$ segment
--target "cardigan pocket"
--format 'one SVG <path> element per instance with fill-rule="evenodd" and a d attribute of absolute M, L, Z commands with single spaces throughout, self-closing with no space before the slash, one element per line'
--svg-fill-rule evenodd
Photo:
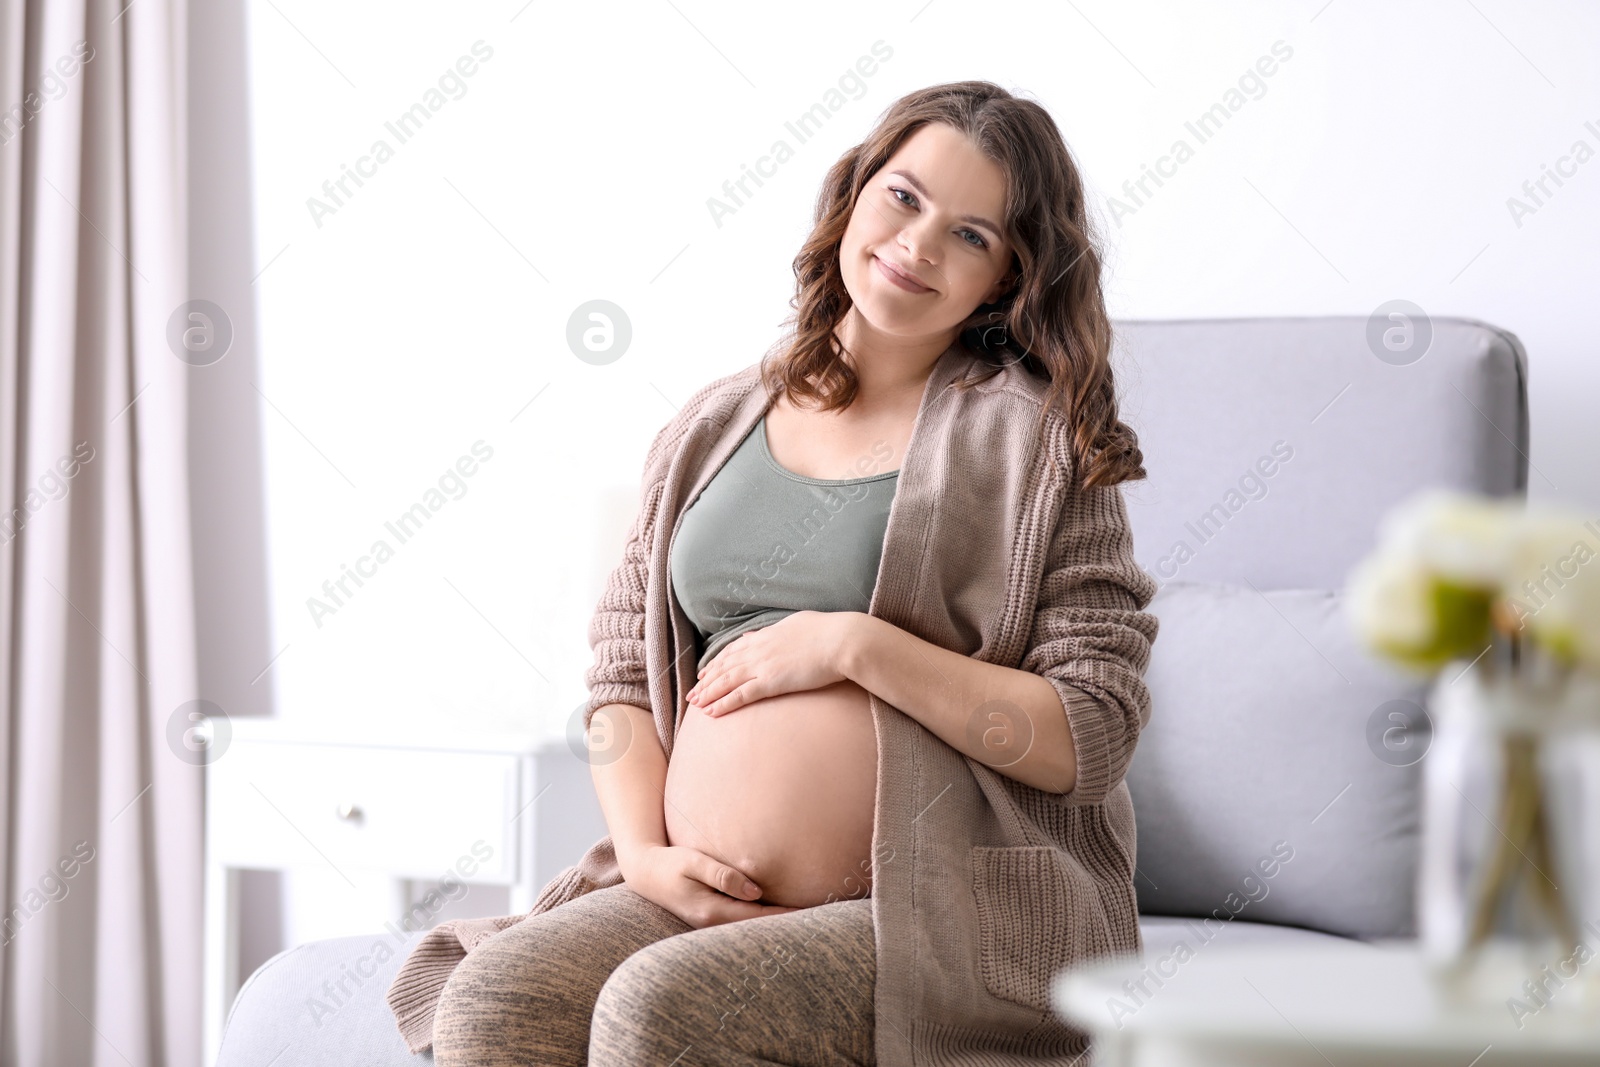
<path fill-rule="evenodd" d="M 1108 924 L 1096 882 L 1077 860 L 1063 850 L 1051 847 L 973 847 L 970 862 L 979 928 L 980 970 L 985 986 L 994 996 L 1049 1013 L 1051 984 L 1056 975 L 1074 961 L 1109 953 Z"/>

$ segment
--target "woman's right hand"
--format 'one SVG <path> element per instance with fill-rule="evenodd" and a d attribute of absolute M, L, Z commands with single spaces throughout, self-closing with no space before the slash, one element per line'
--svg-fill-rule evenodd
<path fill-rule="evenodd" d="M 635 854 L 623 879 L 634 891 L 669 911 L 696 929 L 747 919 L 790 912 L 799 908 L 757 903 L 762 891 L 741 872 L 697 849 L 687 846 L 653 845 Z"/>

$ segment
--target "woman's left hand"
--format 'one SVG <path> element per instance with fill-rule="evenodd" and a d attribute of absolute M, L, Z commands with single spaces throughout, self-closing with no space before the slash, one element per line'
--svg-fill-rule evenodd
<path fill-rule="evenodd" d="M 698 682 L 688 693 L 689 702 L 714 718 L 765 697 L 820 688 L 847 679 L 839 665 L 855 612 L 823 612 L 804 609 L 784 617 L 777 622 L 742 634 L 722 649 L 700 673 Z"/>

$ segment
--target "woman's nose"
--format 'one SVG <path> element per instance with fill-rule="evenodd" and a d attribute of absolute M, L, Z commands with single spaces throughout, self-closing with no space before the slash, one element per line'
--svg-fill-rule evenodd
<path fill-rule="evenodd" d="M 934 269 L 934 260 L 928 253 L 935 247 L 933 235 L 925 225 L 920 222 L 908 225 L 901 230 L 899 237 L 900 242 L 907 255 L 908 261 L 914 268 L 923 268 Z"/>

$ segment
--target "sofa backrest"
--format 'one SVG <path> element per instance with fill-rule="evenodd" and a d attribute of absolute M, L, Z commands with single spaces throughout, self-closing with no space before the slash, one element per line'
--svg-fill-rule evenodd
<path fill-rule="evenodd" d="M 1335 588 L 1371 544 L 1377 521 L 1390 506 L 1422 487 L 1443 486 L 1500 495 L 1521 493 L 1528 482 L 1528 423 L 1525 354 L 1514 334 L 1463 318 L 1431 320 L 1431 342 L 1421 357 L 1404 364 L 1385 362 L 1368 346 L 1368 319 L 1356 317 L 1118 322 L 1115 356 L 1122 416 L 1138 432 L 1149 478 L 1123 484 L 1140 563 L 1158 580 L 1249 582 L 1260 588 Z"/>
<path fill-rule="evenodd" d="M 1391 670 L 1357 647 L 1343 612 L 1343 586 L 1351 567 L 1373 546 L 1378 520 L 1396 503 L 1425 487 L 1446 487 L 1500 496 L 1525 494 L 1529 469 L 1526 356 L 1516 336 L 1482 322 L 1414 317 L 1344 317 L 1118 322 L 1115 358 L 1122 416 L 1139 434 L 1149 479 L 1123 483 L 1138 561 L 1163 587 L 1149 608 L 1163 619 L 1147 674 L 1154 706 L 1127 774 L 1137 816 L 1140 908 L 1149 913 L 1265 920 L 1360 937 L 1412 934 L 1421 759 L 1428 741 L 1423 682 Z"/>

